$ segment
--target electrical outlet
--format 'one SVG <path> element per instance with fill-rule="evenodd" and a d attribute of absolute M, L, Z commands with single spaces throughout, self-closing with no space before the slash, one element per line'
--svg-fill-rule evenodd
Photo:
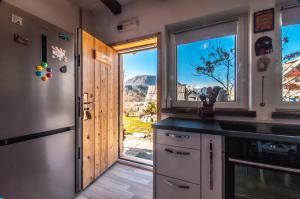
<path fill-rule="evenodd" d="M 14 14 L 12 14 L 12 23 L 16 24 L 20 26 L 23 26 L 23 18 L 18 16 Z"/>

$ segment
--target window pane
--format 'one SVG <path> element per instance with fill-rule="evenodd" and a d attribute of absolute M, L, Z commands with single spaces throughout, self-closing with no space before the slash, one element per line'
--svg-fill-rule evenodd
<path fill-rule="evenodd" d="M 300 102 L 300 36 L 299 38 L 300 32 L 300 22 L 299 24 L 288 25 L 282 26 L 282 101 L 287 102 Z"/>
<path fill-rule="evenodd" d="M 222 88 L 217 99 L 218 102 L 234 101 L 236 100 L 236 60 L 236 34 L 231 35 L 183 44 L 177 45 L 177 100 L 182 101 L 200 101 L 201 90 L 205 90 L 205 88 L 210 87 L 218 86 Z"/>

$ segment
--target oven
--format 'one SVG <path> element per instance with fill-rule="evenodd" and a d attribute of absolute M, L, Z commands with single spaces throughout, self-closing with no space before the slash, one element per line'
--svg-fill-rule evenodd
<path fill-rule="evenodd" d="M 251 139 L 237 138 L 226 138 L 226 185 L 226 199 L 300 199 L 300 145 L 296 143 L 281 142 Z"/>

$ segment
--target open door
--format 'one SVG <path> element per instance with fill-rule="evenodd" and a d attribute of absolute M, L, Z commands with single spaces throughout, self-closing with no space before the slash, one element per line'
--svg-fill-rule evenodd
<path fill-rule="evenodd" d="M 119 58 L 119 158 L 122 160 L 129 161 L 140 164 L 151 166 L 153 165 L 153 133 L 152 124 L 160 120 L 161 92 L 160 47 L 160 33 L 150 35 L 113 45 L 113 48 L 118 52 Z"/>
<path fill-rule="evenodd" d="M 81 85 L 81 91 L 82 135 L 81 139 L 82 143 L 82 158 L 81 175 L 82 188 L 86 187 L 111 166 L 115 163 L 118 157 L 118 64 L 117 53 L 111 48 L 91 35 L 84 31 L 81 31 L 81 74 L 82 78 Z"/>

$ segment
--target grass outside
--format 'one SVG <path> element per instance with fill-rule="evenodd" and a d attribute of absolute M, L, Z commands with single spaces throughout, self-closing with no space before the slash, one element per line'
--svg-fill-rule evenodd
<path fill-rule="evenodd" d="M 128 117 L 124 115 L 123 116 L 123 122 L 124 126 L 125 134 L 126 135 L 134 133 L 142 133 L 149 134 L 153 132 L 151 125 L 153 124 L 150 122 L 144 122 L 137 117 Z"/>

